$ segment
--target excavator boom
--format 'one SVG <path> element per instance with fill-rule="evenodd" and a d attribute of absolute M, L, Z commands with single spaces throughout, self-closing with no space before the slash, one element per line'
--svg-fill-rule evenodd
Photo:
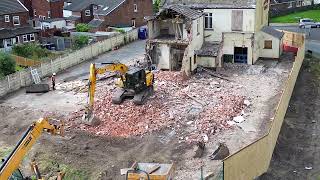
<path fill-rule="evenodd" d="M 0 179 L 2 180 L 8 179 L 12 174 L 15 170 L 17 170 L 20 164 L 24 157 L 44 131 L 45 131 L 53 135 L 59 135 L 63 136 L 64 127 L 63 123 L 59 125 L 60 126 L 50 124 L 46 118 L 42 118 L 35 122 L 31 125 L 17 144 L 14 149 L 1 165 L 0 170 Z"/>
<path fill-rule="evenodd" d="M 90 67 L 89 77 L 89 81 L 88 98 L 89 98 L 88 107 L 86 107 L 86 109 L 85 113 L 83 117 L 83 121 L 88 124 L 93 125 L 98 123 L 98 120 L 94 117 L 93 113 L 94 99 L 96 88 L 97 74 L 103 74 L 108 71 L 111 72 L 117 72 L 121 75 L 125 74 L 128 70 L 128 68 L 125 64 L 117 63 L 98 63 L 94 64 L 91 64 Z M 97 68 L 96 65 L 104 65 L 101 67 Z"/>

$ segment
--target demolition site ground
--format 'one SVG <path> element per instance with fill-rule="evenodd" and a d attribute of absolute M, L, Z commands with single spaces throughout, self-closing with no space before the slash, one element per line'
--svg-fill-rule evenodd
<path fill-rule="evenodd" d="M 259 60 L 255 65 L 233 64 L 226 64 L 221 68 L 215 71 L 203 68 L 198 68 L 197 72 L 186 81 L 179 72 L 161 71 L 155 71 L 155 92 L 143 106 L 136 106 L 129 99 L 120 105 L 111 104 L 111 97 L 115 89 L 114 83 L 117 78 L 109 77 L 110 73 L 100 77 L 97 86 L 94 110 L 95 114 L 101 121 L 100 125 L 93 127 L 81 123 L 81 117 L 87 101 L 87 79 L 89 68 L 89 61 L 86 65 L 87 70 L 79 71 L 83 64 L 70 69 L 58 75 L 57 90 L 42 94 L 25 94 L 23 89 L 8 96 L 1 101 L 0 108 L 1 119 L 0 124 L 0 156 L 5 157 L 12 149 L 23 133 L 31 123 L 41 117 L 49 117 L 53 119 L 62 120 L 66 123 L 65 137 L 53 137 L 47 134 L 41 137 L 21 166 L 24 173 L 30 173 L 28 164 L 32 158 L 40 165 L 40 169 L 47 177 L 54 176 L 59 169 L 66 172 L 66 179 L 125 179 L 120 174 L 120 169 L 130 167 L 134 161 L 143 162 L 175 163 L 175 179 L 199 179 L 202 166 L 205 176 L 220 176 L 222 171 L 221 159 L 247 145 L 265 133 L 280 97 L 293 63 L 293 55 L 287 53 L 279 61 L 271 60 Z M 139 41 L 99 57 L 91 62 L 100 62 L 110 57 L 109 61 L 115 61 L 115 54 L 127 55 L 121 62 L 131 65 L 137 60 L 143 59 L 143 41 Z M 221 144 L 228 149 L 219 157 L 211 155 Z"/>

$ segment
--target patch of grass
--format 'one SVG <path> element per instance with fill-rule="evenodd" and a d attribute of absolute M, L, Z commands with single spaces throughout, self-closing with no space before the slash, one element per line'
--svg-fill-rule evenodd
<path fill-rule="evenodd" d="M 15 68 L 16 72 L 23 70 L 24 68 L 18 65 L 16 65 Z"/>
<path fill-rule="evenodd" d="M 318 59 L 307 54 L 306 53 L 304 66 L 309 69 L 310 69 L 310 72 L 315 75 L 319 80 L 320 78 L 320 59 Z"/>
<path fill-rule="evenodd" d="M 65 173 L 63 180 L 86 180 L 90 178 L 89 173 L 83 170 L 81 170 L 75 169 L 65 164 L 62 164 L 54 160 L 47 155 L 44 155 L 38 158 L 42 158 L 38 161 L 35 162 L 37 162 L 41 173 L 44 175 L 46 174 L 47 177 L 52 177 L 57 175 L 58 173 L 56 172 L 60 171 Z"/>
<path fill-rule="evenodd" d="M 13 148 L 11 147 L 4 147 L 6 148 L 1 148 L 0 151 L 0 159 L 4 159 L 5 158 L 12 152 Z"/>
<path fill-rule="evenodd" d="M 300 17 L 301 18 L 310 18 L 317 22 L 320 21 L 320 9 L 315 9 L 317 10 L 310 10 L 299 12 L 293 13 L 283 16 L 282 16 L 271 18 L 271 23 L 298 23 Z"/>

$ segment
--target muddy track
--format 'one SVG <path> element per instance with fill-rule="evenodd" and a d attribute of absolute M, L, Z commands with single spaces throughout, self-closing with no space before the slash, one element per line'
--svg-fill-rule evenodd
<path fill-rule="evenodd" d="M 301 70 L 297 80 L 285 118 L 273 155 L 273 157 L 268 172 L 259 178 L 261 180 L 281 180 L 285 179 L 292 180 L 311 180 L 320 178 L 320 142 L 319 144 L 320 136 L 320 120 L 319 118 L 320 114 L 319 81 L 306 65 Z"/>

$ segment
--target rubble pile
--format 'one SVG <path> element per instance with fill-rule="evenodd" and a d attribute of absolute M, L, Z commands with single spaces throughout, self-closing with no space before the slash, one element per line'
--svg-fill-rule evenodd
<path fill-rule="evenodd" d="M 83 93 L 88 91 L 88 87 L 86 86 L 87 82 L 85 81 L 77 80 L 75 81 L 65 82 L 61 83 L 57 83 L 56 86 L 56 90 L 64 91 L 65 92 L 69 92 L 71 91 L 77 93 Z"/>
<path fill-rule="evenodd" d="M 159 130 L 163 128 L 172 128 L 184 137 L 179 140 L 190 142 L 199 141 L 205 137 L 225 129 L 231 128 L 227 122 L 240 113 L 244 107 L 244 97 L 233 94 L 228 90 L 224 86 L 227 82 L 204 73 L 198 73 L 188 80 L 184 82 L 180 72 L 163 71 L 155 72 L 155 91 L 154 95 L 150 97 L 144 105 L 140 106 L 134 105 L 131 100 L 126 100 L 120 105 L 112 104 L 112 87 L 107 92 L 105 87 L 98 86 L 97 90 L 97 94 L 103 94 L 95 103 L 94 112 L 95 116 L 102 122 L 99 126 L 93 127 L 82 124 L 80 125 L 74 121 L 81 116 L 80 112 L 74 113 L 70 118 L 71 125 L 98 135 L 127 137 L 134 136 L 139 136 Z M 102 83 L 106 86 L 109 84 Z"/>

